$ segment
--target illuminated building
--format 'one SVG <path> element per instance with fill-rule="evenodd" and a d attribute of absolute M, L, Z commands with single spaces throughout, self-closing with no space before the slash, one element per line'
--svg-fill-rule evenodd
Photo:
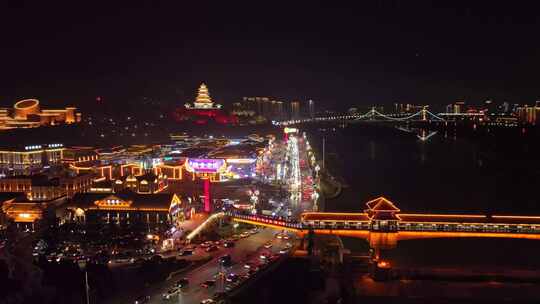
<path fill-rule="evenodd" d="M 0 108 L 0 130 L 4 129 L 23 128 L 30 128 L 51 125 L 76 123 L 81 121 L 81 113 L 77 112 L 75 107 L 67 107 L 63 109 L 41 109 L 39 100 L 35 99 L 25 99 L 19 101 L 14 104 L 13 108 Z"/>
<path fill-rule="evenodd" d="M 537 105 L 533 106 L 523 105 L 525 106 L 517 107 L 516 112 L 517 117 L 520 122 L 526 124 L 535 125 L 538 123 L 540 116 L 540 107 L 537 101 Z"/>
<path fill-rule="evenodd" d="M 226 146 L 208 153 L 208 157 L 215 159 L 226 159 L 227 170 L 220 175 L 220 179 L 235 179 L 249 177 L 254 177 L 255 175 L 256 164 L 259 153 L 264 149 L 264 145 L 250 144 L 243 143 L 238 145 Z"/>
<path fill-rule="evenodd" d="M 116 146 L 109 148 L 97 149 L 96 152 L 101 160 L 105 161 L 105 162 L 113 160 L 119 158 L 123 157 L 124 153 L 126 152 L 126 148 L 123 146 Z"/>
<path fill-rule="evenodd" d="M 89 191 L 91 187 L 93 178 L 93 174 L 80 174 L 82 175 L 70 176 L 61 176 L 50 178 L 45 175 L 19 176 L 12 176 L 0 179 L 0 192 L 17 192 L 24 193 L 29 200 L 34 201 L 50 200 L 64 196 L 71 197 L 76 193 Z"/>
<path fill-rule="evenodd" d="M 156 167 L 156 171 L 160 174 L 161 174 L 168 179 L 177 180 L 181 180 L 183 177 L 183 164 L 167 163 L 160 165 Z"/>
<path fill-rule="evenodd" d="M 21 193 L 6 193 L 8 197 L 0 195 L 1 213 L 3 220 L 5 226 L 10 222 L 15 223 L 18 229 L 32 231 L 39 226 L 40 222 L 45 219 L 54 220 L 56 215 L 55 212 L 59 206 L 62 206 L 65 202 L 65 197 L 43 201 L 29 201 L 25 195 Z"/>
<path fill-rule="evenodd" d="M 243 97 L 241 101 L 233 104 L 233 112 L 236 116 L 241 117 L 248 120 L 252 123 L 257 123 L 283 119 L 285 115 L 284 114 L 283 102 L 270 97 Z"/>
<path fill-rule="evenodd" d="M 210 96 L 207 86 L 203 83 L 199 87 L 195 101 L 192 103 L 186 103 L 183 108 L 179 108 L 174 112 L 174 116 L 177 121 L 191 121 L 197 124 L 206 124 L 211 121 L 222 124 L 236 124 L 237 120 L 236 116 L 227 114 L 222 110 L 222 106 L 213 102 Z"/>
<path fill-rule="evenodd" d="M 75 165 L 87 162 L 98 161 L 99 157 L 94 147 L 68 147 L 70 148 L 65 148 L 63 152 L 62 163 L 70 165 Z"/>
<path fill-rule="evenodd" d="M 294 101 L 290 103 L 290 115 L 291 119 L 296 119 L 300 118 L 300 102 L 296 101 Z"/>
<path fill-rule="evenodd" d="M 310 99 L 309 101 L 308 99 L 308 117 L 310 118 L 314 118 L 315 114 L 315 108 L 314 101 Z"/>
<path fill-rule="evenodd" d="M 465 111 L 465 101 L 458 101 L 454 103 L 453 108 L 453 113 L 456 114 L 464 113 Z"/>
<path fill-rule="evenodd" d="M 139 194 L 151 194 L 158 193 L 164 190 L 168 185 L 167 179 L 162 175 L 157 175 L 152 172 L 149 172 L 144 174 L 135 176 L 131 175 L 125 176 L 122 178 L 114 181 L 114 187 L 117 191 L 122 188 L 127 188 Z"/>
<path fill-rule="evenodd" d="M 203 83 L 202 83 L 199 88 L 195 102 L 192 105 L 188 103 L 184 106 L 187 108 L 202 109 L 220 109 L 222 106 L 219 104 L 215 104 L 213 103 L 208 90 L 207 86 Z"/>
<path fill-rule="evenodd" d="M 35 169 L 41 169 L 43 166 L 59 164 L 63 158 L 63 152 L 65 149 L 62 144 L 40 144 L 16 147 L 11 147 L 7 145 L 10 143 L 4 143 L 4 147 L 0 147 L 0 169 L 4 168 L 5 169 L 13 170 L 15 174 L 25 174 Z"/>
<path fill-rule="evenodd" d="M 121 224 L 134 224 L 138 223 L 142 224 L 155 226 L 168 223 L 174 223 L 177 219 L 182 220 L 189 217 L 193 212 L 194 206 L 189 205 L 188 201 L 184 201 L 177 194 L 171 193 L 147 194 L 138 194 L 128 190 L 117 193 L 87 193 L 75 195 L 71 202 L 67 204 L 66 208 L 69 212 L 69 220 L 87 223 L 97 223 L 108 224 L 112 223 Z"/>

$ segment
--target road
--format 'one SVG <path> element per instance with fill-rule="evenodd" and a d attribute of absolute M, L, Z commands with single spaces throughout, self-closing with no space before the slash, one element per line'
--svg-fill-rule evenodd
<path fill-rule="evenodd" d="M 226 254 L 230 254 L 234 264 L 226 269 L 226 274 L 233 273 L 241 275 L 245 274 L 248 270 L 243 265 L 248 261 L 254 261 L 259 260 L 260 253 L 267 252 L 276 253 L 285 246 L 288 241 L 276 239 L 274 236 L 277 231 L 270 229 L 262 229 L 256 234 L 243 239 L 237 240 L 234 248 L 224 248 L 220 245 L 218 251 L 212 253 L 212 260 L 195 269 L 176 275 L 168 281 L 155 284 L 138 294 L 133 294 L 128 303 L 133 303 L 136 297 L 142 295 L 150 295 L 150 303 L 199 303 L 205 299 L 212 298 L 215 292 L 223 290 L 224 286 L 221 286 L 218 281 L 215 286 L 208 288 L 201 287 L 200 284 L 209 279 L 213 279 L 220 269 L 217 258 Z M 167 292 L 173 286 L 175 282 L 184 277 L 189 279 L 189 287 L 169 300 L 162 299 L 162 294 Z M 269 241 L 272 241 L 272 247 L 267 249 L 262 246 Z M 200 248 L 194 254 L 199 254 Z"/>

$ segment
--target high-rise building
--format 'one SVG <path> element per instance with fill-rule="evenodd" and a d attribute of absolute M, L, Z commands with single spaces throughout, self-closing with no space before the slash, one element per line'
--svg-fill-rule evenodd
<path fill-rule="evenodd" d="M 276 101 L 275 109 L 276 113 L 275 112 L 276 119 L 283 119 L 284 117 L 284 113 L 283 102 L 281 101 Z"/>
<path fill-rule="evenodd" d="M 503 102 L 502 109 L 502 111 L 505 113 L 509 113 L 510 111 L 510 102 L 509 104 L 507 101 Z"/>
<path fill-rule="evenodd" d="M 238 113 L 247 113 L 247 116 L 254 116 L 261 117 L 269 121 L 272 120 L 279 120 L 284 118 L 284 113 L 283 102 L 269 97 L 243 97 L 242 101 L 233 104 L 234 111 Z"/>
<path fill-rule="evenodd" d="M 465 101 L 458 101 L 454 103 L 453 108 L 453 113 L 457 114 L 464 113 L 465 111 Z"/>
<path fill-rule="evenodd" d="M 308 114 L 309 118 L 314 118 L 315 116 L 315 106 L 314 101 L 310 99 L 309 101 L 308 99 Z"/>
<path fill-rule="evenodd" d="M 300 102 L 296 101 L 294 101 L 290 103 L 291 113 L 291 119 L 296 119 L 300 118 Z"/>
<path fill-rule="evenodd" d="M 540 107 L 524 105 L 524 106 L 517 107 L 516 112 L 519 121 L 522 123 L 528 124 L 535 125 L 540 121 Z"/>

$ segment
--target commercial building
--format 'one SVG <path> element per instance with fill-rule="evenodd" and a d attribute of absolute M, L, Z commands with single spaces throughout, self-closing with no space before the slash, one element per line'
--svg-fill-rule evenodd
<path fill-rule="evenodd" d="M 300 102 L 296 101 L 294 101 L 290 103 L 290 109 L 291 119 L 296 119 L 300 118 Z"/>
<path fill-rule="evenodd" d="M 456 114 L 464 113 L 465 111 L 465 101 L 458 101 L 454 103 L 453 108 L 453 113 Z"/>
<path fill-rule="evenodd" d="M 241 101 L 233 104 L 233 113 L 237 116 L 249 119 L 252 118 L 258 120 L 263 121 L 279 120 L 285 117 L 283 102 L 270 97 L 243 97 Z"/>
<path fill-rule="evenodd" d="M 0 192 L 13 192 L 22 193 L 31 201 L 41 201 L 55 199 L 64 196 L 71 197 L 76 193 L 85 192 L 89 191 L 92 185 L 93 178 L 93 174 L 66 175 L 53 177 L 39 174 L 40 175 L 32 175 L 12 176 L 4 178 L 0 178 Z"/>
<path fill-rule="evenodd" d="M 63 109 L 41 109 L 39 100 L 35 99 L 24 99 L 15 103 L 12 108 L 0 108 L 0 129 L 29 128 L 62 124 L 70 124 L 82 121 L 81 120 L 81 113 L 74 107 L 67 107 Z"/>
<path fill-rule="evenodd" d="M 66 206 L 68 220 L 86 223 L 114 224 L 141 224 L 154 226 L 181 221 L 189 217 L 195 212 L 196 206 L 190 204 L 189 200 L 182 200 L 177 194 L 171 193 L 147 194 L 138 194 L 129 190 L 125 190 L 118 193 L 87 193 L 75 195 L 71 201 Z"/>
<path fill-rule="evenodd" d="M 310 118 L 314 118 L 315 116 L 315 106 L 314 101 L 310 99 L 309 101 L 308 99 L 308 117 Z"/>
<path fill-rule="evenodd" d="M 63 153 L 65 149 L 63 145 L 59 143 L 47 144 L 41 144 L 22 146 L 9 146 L 8 143 L 3 143 L 3 147 L 0 147 L 0 172 L 8 170 L 15 174 L 29 174 L 32 170 L 41 169 L 45 166 L 60 164 L 63 158 Z"/>
<path fill-rule="evenodd" d="M 525 105 L 516 108 L 516 114 L 520 122 L 525 124 L 536 125 L 540 120 L 540 105 L 538 102 L 533 106 Z"/>
<path fill-rule="evenodd" d="M 0 193 L 0 223 L 4 226 L 14 223 L 18 229 L 25 231 L 35 231 L 44 220 L 54 221 L 56 217 L 56 211 L 58 207 L 63 205 L 66 201 L 65 197 L 63 197 L 41 201 L 31 201 L 22 193 Z"/>

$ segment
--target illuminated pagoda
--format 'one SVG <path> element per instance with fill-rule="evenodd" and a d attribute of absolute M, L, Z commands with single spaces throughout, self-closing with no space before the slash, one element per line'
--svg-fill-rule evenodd
<path fill-rule="evenodd" d="M 194 108 L 192 109 L 221 109 L 222 106 L 219 104 L 214 104 L 210 96 L 209 91 L 207 87 L 203 82 L 199 87 L 197 96 L 195 101 L 192 106 L 191 104 L 187 103 L 184 106 L 188 109 Z"/>
<path fill-rule="evenodd" d="M 194 103 L 187 103 L 181 108 L 177 108 L 174 114 L 177 121 L 191 121 L 197 124 L 203 125 L 211 122 L 215 122 L 221 124 L 236 124 L 237 120 L 236 116 L 230 115 L 223 110 L 222 105 L 213 102 L 207 86 L 203 83 L 199 87 Z"/>

